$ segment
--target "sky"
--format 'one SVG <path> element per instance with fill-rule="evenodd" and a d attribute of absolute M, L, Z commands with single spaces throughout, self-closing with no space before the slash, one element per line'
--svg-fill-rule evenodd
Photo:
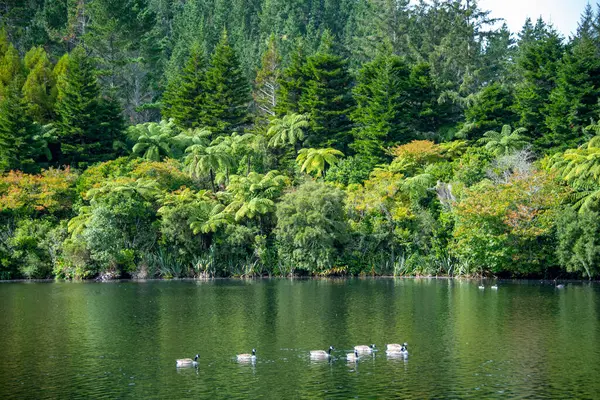
<path fill-rule="evenodd" d="M 572 36 L 575 33 L 580 16 L 589 0 L 479 0 L 479 6 L 483 9 L 492 10 L 491 17 L 504 18 L 510 30 L 515 33 L 520 31 L 527 17 L 531 17 L 534 21 L 541 15 L 544 21 L 552 23 L 556 29 L 566 37 Z M 589 1 L 596 10 L 596 1 Z"/>
<path fill-rule="evenodd" d="M 527 17 L 529 17 L 535 22 L 541 15 L 545 22 L 552 22 L 555 28 L 567 38 L 575 33 L 580 16 L 589 1 L 596 11 L 596 2 L 600 2 L 600 0 L 489 0 L 478 0 L 479 8 L 491 11 L 491 16 L 495 18 L 504 18 L 511 32 L 518 33 L 522 28 Z M 412 0 L 412 4 L 416 3 L 416 0 Z"/>

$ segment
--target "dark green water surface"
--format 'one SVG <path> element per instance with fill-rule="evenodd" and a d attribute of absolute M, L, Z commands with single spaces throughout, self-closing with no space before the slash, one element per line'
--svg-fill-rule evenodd
<path fill-rule="evenodd" d="M 550 284 L 500 282 L 499 290 L 479 290 L 475 281 L 411 279 L 281 280 L 248 281 L 233 280 L 164 282 L 64 283 L 2 283 L 0 287 L 0 399 L 11 398 L 174 398 L 514 398 L 600 398 L 600 286 L 572 282 L 560 290 Z M 354 345 L 373 343 L 380 347 L 374 356 L 364 356 L 356 363 L 347 363 L 344 356 Z M 388 359 L 385 354 L 385 343 L 409 342 L 410 356 L 406 359 Z M 310 362 L 308 350 L 327 349 L 330 344 L 336 348 L 333 362 Z M 194 356 L 198 352 L 201 356 L 198 368 L 176 369 L 175 359 Z M 236 363 L 235 354 L 248 352 L 255 346 L 258 360 L 254 365 Z"/>

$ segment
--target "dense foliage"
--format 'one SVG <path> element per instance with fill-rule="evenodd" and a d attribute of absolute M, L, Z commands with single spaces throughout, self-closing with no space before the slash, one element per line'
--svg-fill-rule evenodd
<path fill-rule="evenodd" d="M 575 34 L 567 40 L 543 20 L 527 21 L 515 36 L 472 1 L 449 0 L 426 2 L 363 0 L 124 0 L 32 0 L 3 4 L 0 39 L 0 278 L 185 277 L 277 274 L 492 274 L 504 276 L 567 276 L 593 278 L 599 275 L 600 145 L 600 12 L 586 6 Z"/>

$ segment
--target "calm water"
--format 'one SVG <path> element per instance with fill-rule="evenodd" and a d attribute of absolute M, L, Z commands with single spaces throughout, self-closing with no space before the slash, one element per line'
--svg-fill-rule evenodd
<path fill-rule="evenodd" d="M 255 281 L 221 280 L 209 282 L 0 283 L 0 398 L 315 398 L 382 397 L 411 398 L 452 397 L 459 398 L 599 398 L 600 389 L 600 286 L 571 283 L 563 290 L 537 283 L 501 283 L 498 291 L 477 289 L 478 282 L 443 280 L 263 280 Z M 346 363 L 345 355 L 355 344 L 378 344 L 380 351 L 355 363 Z M 407 360 L 386 359 L 384 343 L 408 341 L 411 353 Z M 310 362 L 307 352 L 312 349 L 327 349 L 330 344 L 336 346 L 334 362 Z M 256 347 L 258 359 L 254 366 L 235 363 L 234 355 Z M 194 356 L 198 352 L 201 356 L 198 368 L 176 369 L 174 359 Z"/>

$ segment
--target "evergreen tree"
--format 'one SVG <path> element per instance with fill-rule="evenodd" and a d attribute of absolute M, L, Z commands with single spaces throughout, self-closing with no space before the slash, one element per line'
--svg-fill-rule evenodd
<path fill-rule="evenodd" d="M 351 94 L 351 76 L 347 70 L 345 60 L 333 52 L 333 39 L 330 32 L 326 31 L 322 36 L 321 45 L 317 53 L 308 58 L 305 69 L 307 78 L 299 103 L 300 112 L 308 115 L 311 128 L 306 143 L 311 146 L 318 147 L 333 147 L 345 151 L 351 140 L 350 134 L 351 124 L 349 116 L 352 111 L 354 103 Z"/>
<path fill-rule="evenodd" d="M 550 151 L 572 147 L 576 147 L 585 141 L 585 135 L 584 128 L 589 125 L 591 120 L 597 117 L 600 111 L 598 100 L 600 96 L 600 44 L 593 32 L 593 17 L 591 9 L 588 5 L 579 25 L 578 33 L 570 47 L 566 52 L 558 68 L 556 88 L 551 92 L 546 119 L 546 125 L 550 132 L 539 141 L 544 148 Z"/>
<path fill-rule="evenodd" d="M 39 132 L 38 128 L 33 122 L 27 112 L 27 104 L 21 96 L 20 86 L 16 80 L 8 85 L 5 89 L 5 95 L 0 102 L 0 171 L 17 169 L 32 172 L 38 168 L 35 163 L 41 149 L 37 146 L 36 137 Z"/>
<path fill-rule="evenodd" d="M 22 85 L 24 77 L 24 69 L 22 61 L 16 48 L 11 43 L 7 48 L 1 60 L 0 58 L 0 97 L 3 96 L 4 89 L 11 85 L 12 81 L 18 81 L 18 84 Z"/>
<path fill-rule="evenodd" d="M 231 132 L 241 128 L 248 122 L 249 118 L 248 108 L 250 100 L 249 86 L 237 60 L 235 53 L 229 43 L 227 31 L 224 30 L 220 41 L 217 45 L 211 58 L 210 65 L 206 72 L 205 86 L 206 90 L 205 100 L 202 106 L 201 120 L 204 125 L 215 129 L 220 132 Z"/>
<path fill-rule="evenodd" d="M 381 54 L 372 62 L 364 64 L 358 75 L 357 84 L 354 90 L 354 97 L 357 105 L 352 115 L 352 121 L 356 124 L 353 133 L 355 140 L 351 146 L 359 155 L 372 160 L 374 164 L 383 160 L 385 148 L 390 147 L 395 144 L 402 144 L 407 142 L 411 139 L 412 133 L 409 128 L 409 122 L 410 114 L 406 112 L 409 106 L 408 89 L 410 78 L 410 71 L 408 67 L 400 57 L 393 55 L 390 50 Z"/>
<path fill-rule="evenodd" d="M 25 67 L 28 71 L 27 77 L 22 89 L 24 98 L 27 103 L 27 113 L 35 121 L 44 124 L 50 122 L 54 117 L 54 104 L 56 97 L 56 84 L 52 67 L 45 50 L 41 47 L 34 47 L 24 56 Z"/>
<path fill-rule="evenodd" d="M 279 82 L 279 87 L 277 95 L 277 103 L 275 109 L 277 116 L 281 117 L 288 114 L 298 113 L 300 109 L 299 103 L 302 95 L 306 89 L 306 82 L 308 78 L 306 71 L 306 55 L 303 41 L 299 40 L 291 56 L 291 61 L 289 66 L 284 70 Z"/>
<path fill-rule="evenodd" d="M 409 47 L 408 44 L 409 14 L 408 10 L 409 0 L 356 0 L 345 27 L 345 45 L 348 51 L 352 56 L 350 62 L 355 66 L 374 59 L 377 55 L 377 48 L 372 44 L 387 42 L 391 44 L 394 54 L 405 56 Z"/>
<path fill-rule="evenodd" d="M 518 119 L 517 115 L 512 111 L 513 99 L 513 95 L 507 87 L 498 83 L 494 83 L 482 89 L 476 96 L 465 112 L 466 122 L 457 136 L 471 140 L 476 140 L 482 137 L 486 131 L 499 130 L 504 125 L 513 125 Z"/>
<path fill-rule="evenodd" d="M 488 42 L 482 55 L 482 67 L 479 76 L 480 81 L 485 82 L 494 82 L 499 81 L 505 83 L 509 83 L 512 77 L 510 76 L 509 71 L 513 61 L 516 50 L 514 41 L 511 36 L 511 32 L 505 22 L 498 31 L 493 32 L 488 38 Z"/>
<path fill-rule="evenodd" d="M 440 90 L 436 85 L 431 72 L 431 66 L 427 63 L 417 63 L 411 68 L 409 89 L 410 105 L 407 111 L 410 115 L 410 122 L 411 130 L 420 138 L 429 138 L 437 136 L 441 140 L 447 140 L 453 137 L 455 130 L 455 122 L 456 106 L 450 102 L 439 102 Z"/>
<path fill-rule="evenodd" d="M 546 111 L 545 109 L 549 100 L 550 94 L 556 86 L 557 68 L 563 53 L 563 47 L 561 38 L 554 28 L 544 23 L 543 19 L 539 19 L 534 27 L 529 19 L 519 34 L 519 40 L 514 69 L 514 75 L 518 78 L 515 88 L 515 98 L 514 109 L 520 118 L 519 125 L 527 129 L 527 135 L 534 144 L 534 149 L 541 150 L 540 144 L 542 137 L 547 131 L 545 123 Z"/>
<path fill-rule="evenodd" d="M 115 157 L 114 143 L 121 138 L 123 127 L 123 122 L 117 105 L 111 100 L 100 99 L 99 88 L 93 67 L 83 48 L 78 46 L 69 56 L 66 62 L 64 75 L 58 78 L 58 95 L 55 110 L 58 116 L 56 127 L 60 142 L 60 154 L 57 160 L 58 164 L 79 165 L 88 165 L 94 162 L 106 160 Z"/>
<path fill-rule="evenodd" d="M 174 77 L 169 84 L 163 96 L 162 107 L 162 114 L 165 119 L 173 118 L 177 125 L 183 128 L 193 128 L 201 126 L 203 106 L 205 99 L 204 81 L 205 77 L 204 64 L 204 58 L 199 45 L 193 47 L 189 58 L 186 63 L 185 68 L 181 71 L 179 75 Z"/>
<path fill-rule="evenodd" d="M 277 48 L 275 35 L 270 36 L 267 49 L 263 55 L 262 60 L 261 67 L 256 76 L 253 94 L 254 102 L 256 109 L 257 121 L 262 124 L 268 123 L 269 119 L 275 116 L 275 110 L 277 106 L 277 96 L 279 85 L 280 69 L 279 69 L 281 61 Z"/>

